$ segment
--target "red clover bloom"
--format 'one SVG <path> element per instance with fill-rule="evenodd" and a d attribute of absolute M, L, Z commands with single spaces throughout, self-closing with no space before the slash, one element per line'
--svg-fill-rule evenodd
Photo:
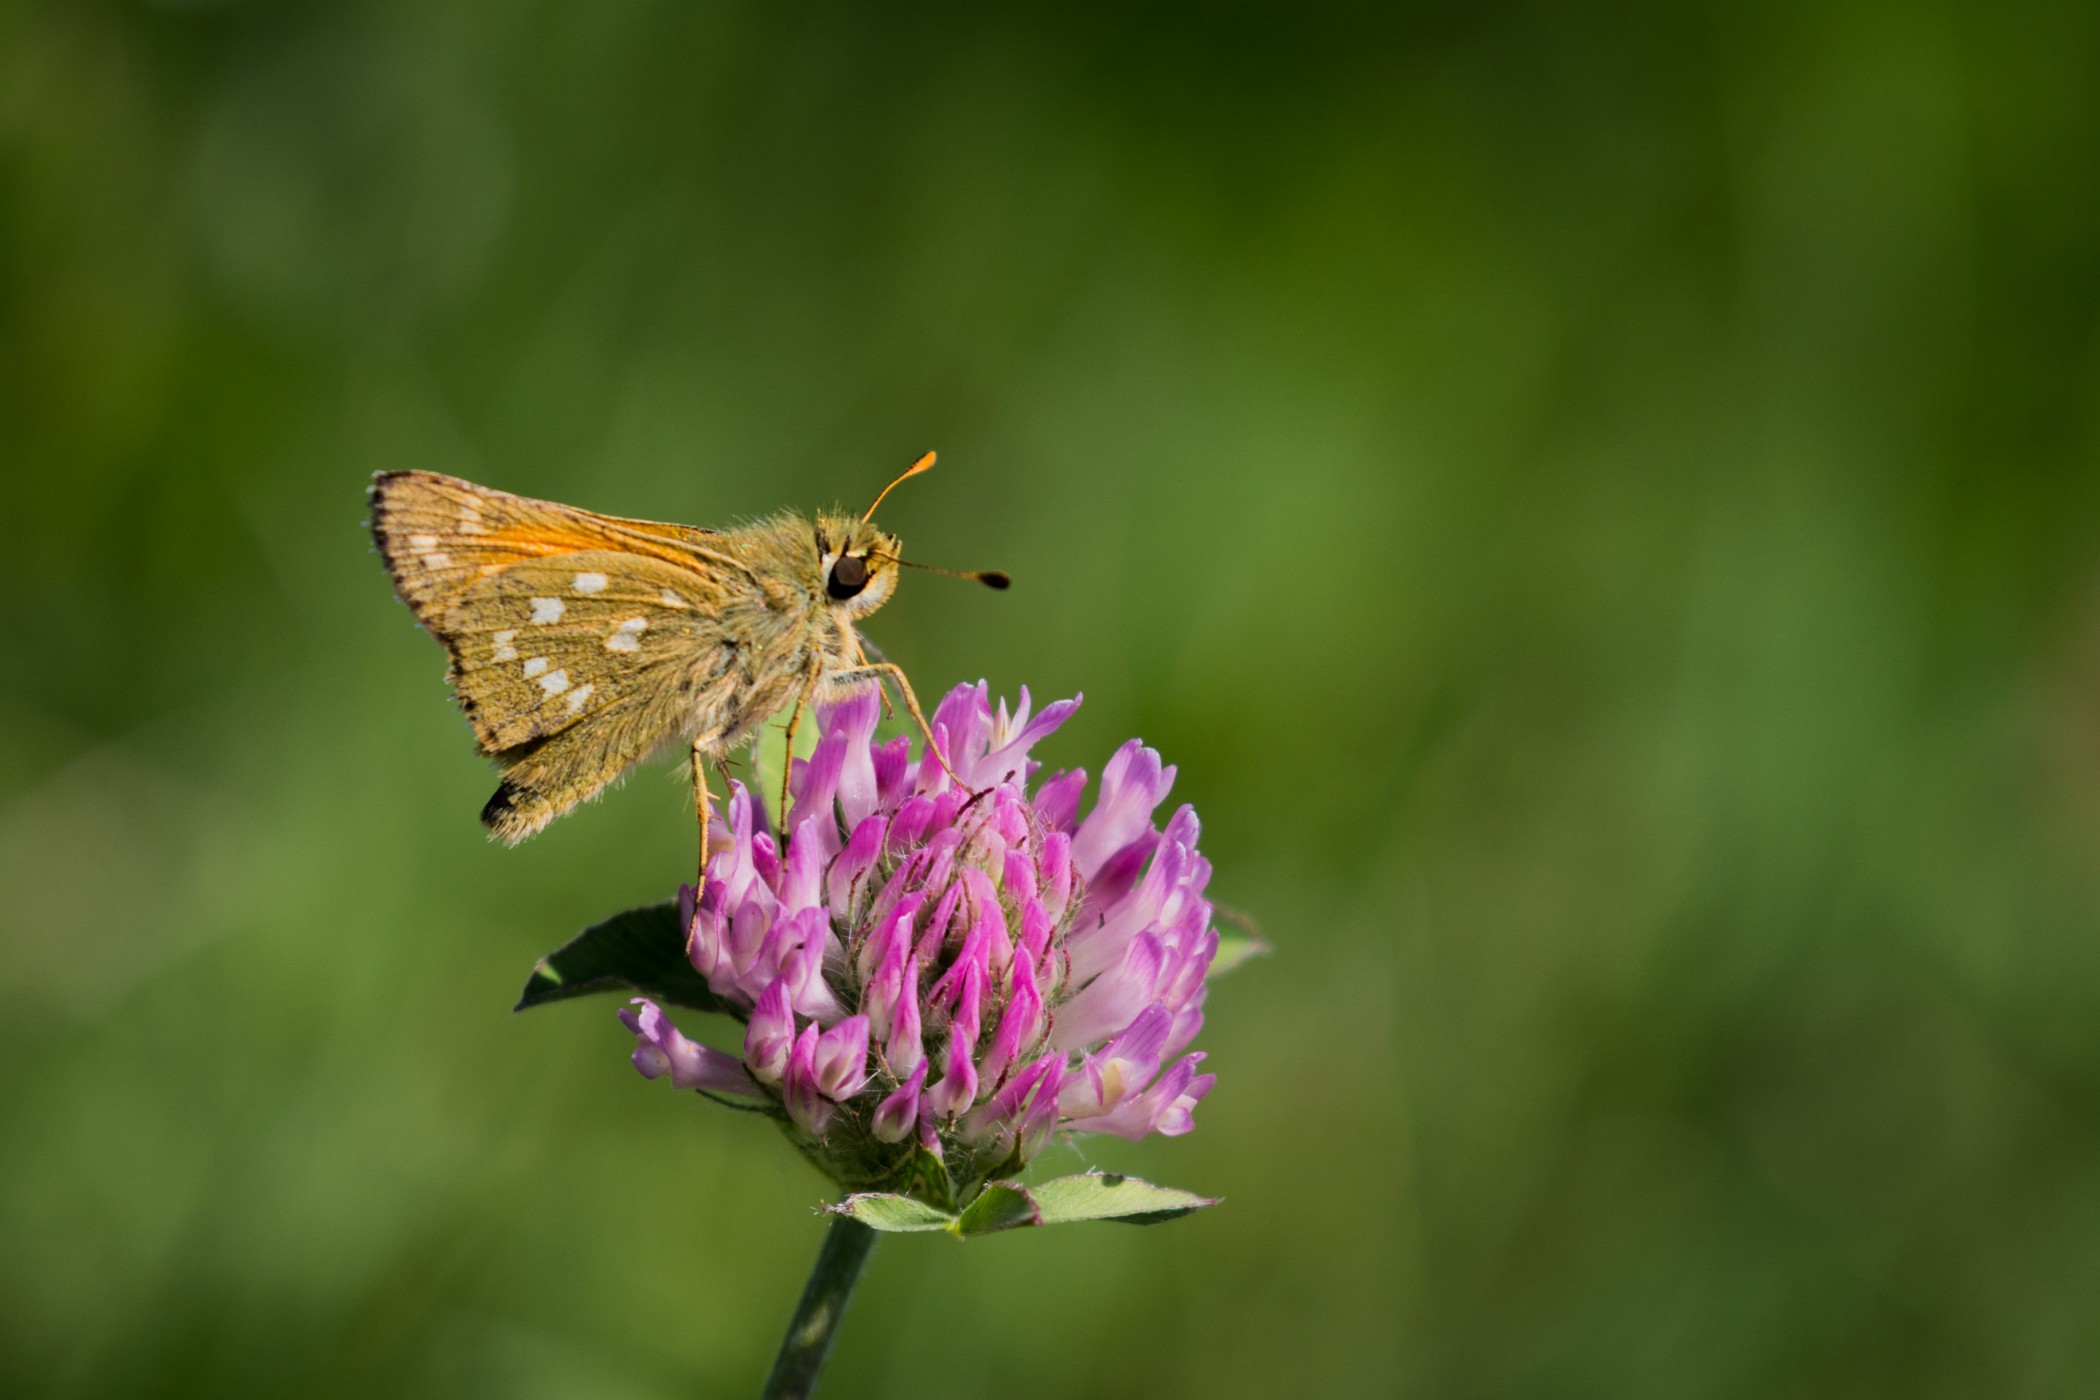
<path fill-rule="evenodd" d="M 783 853 L 745 786 L 732 783 L 725 838 L 716 843 L 702 890 L 682 889 L 679 909 L 692 965 L 747 1026 L 740 1057 L 694 1043 L 647 999 L 619 1013 L 638 1039 L 632 1060 L 644 1076 L 763 1102 L 812 1161 L 849 1189 L 887 1185 L 956 1201 L 982 1180 L 1015 1172 L 1060 1130 L 1138 1137 L 1185 1134 L 1213 1080 L 1188 1048 L 1202 1025 L 1206 980 L 1218 948 L 1194 811 L 1183 804 L 1159 828 L 1154 819 L 1176 772 L 1135 739 L 1109 759 L 1091 810 L 1079 817 L 1086 773 L 1073 769 L 1038 781 L 1030 750 L 1077 709 L 1077 698 L 1032 712 L 1025 688 L 1016 711 L 990 707 L 983 684 L 956 687 L 937 709 L 931 726 L 960 786 L 930 753 L 913 760 L 907 737 L 874 743 L 880 697 L 871 689 L 817 710 L 821 736 L 810 758 L 792 763 L 793 829 Z"/>

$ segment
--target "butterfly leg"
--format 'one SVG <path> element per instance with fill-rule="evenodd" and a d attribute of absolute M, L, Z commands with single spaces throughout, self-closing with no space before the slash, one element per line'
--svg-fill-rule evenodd
<path fill-rule="evenodd" d="M 787 819 L 795 740 L 802 716 L 819 682 L 820 672 L 813 664 L 797 697 L 787 728 L 783 752 L 780 796 L 777 810 L 782 852 L 791 838 Z"/>
<path fill-rule="evenodd" d="M 727 756 L 718 751 L 714 755 L 716 768 L 724 784 L 726 796 L 731 792 L 731 785 L 734 781 Z"/>
<path fill-rule="evenodd" d="M 708 862 L 710 855 L 711 814 L 710 805 L 711 795 L 708 788 L 705 771 L 706 750 L 701 736 L 695 736 L 692 742 L 691 753 L 694 791 L 699 830 L 699 873 L 696 885 L 697 894 L 705 894 Z"/>
<path fill-rule="evenodd" d="M 856 633 L 853 637 L 855 652 L 855 671 L 871 669 L 872 665 L 868 659 L 868 652 L 872 650 L 883 664 L 887 664 L 887 658 L 873 643 Z M 877 684 L 884 720 L 893 717 L 894 709 L 887 688 Z"/>
<path fill-rule="evenodd" d="M 949 777 L 959 787 L 969 790 L 969 786 L 957 775 L 937 743 L 904 671 L 894 663 L 879 661 L 832 673 L 829 679 L 833 684 L 874 677 L 879 682 L 885 676 L 893 679 L 899 688 L 908 710 L 924 736 L 928 747 Z"/>

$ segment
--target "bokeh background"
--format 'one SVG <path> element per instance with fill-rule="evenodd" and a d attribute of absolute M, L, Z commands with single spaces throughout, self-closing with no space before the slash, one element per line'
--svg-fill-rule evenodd
<path fill-rule="evenodd" d="M 671 1396 L 754 1394 L 820 1238 L 823 1186 L 768 1127 L 639 1081 L 607 1000 L 508 1014 L 530 962 L 587 921 L 666 894 L 691 861 L 682 787 L 658 768 L 516 852 L 489 845 L 473 818 L 491 783 L 362 531 L 364 482 L 376 468 L 427 467 L 617 513 L 717 524 L 791 505 L 853 504 L 929 446 L 943 463 L 883 511 L 921 559 L 1014 571 L 1009 595 L 914 577 L 869 631 L 931 693 L 964 678 L 1088 700 L 1043 756 L 1091 768 L 1134 732 L 1178 763 L 1224 898 L 1258 915 L 1277 952 L 1218 985 L 1205 1040 L 1220 1081 L 1189 1138 L 1060 1154 L 1228 1198 L 1190 1222 L 882 1244 L 826 1384 L 829 1396 L 2077 1396 L 2100 1392 L 2100 57 L 2100 11 L 2086 1 L 1667 5 L 980 7 L 410 3 L 147 5 L 28 0 L 0 8 L 0 514 L 8 665 L 0 689 L 0 1389 L 14 1395 Z"/>

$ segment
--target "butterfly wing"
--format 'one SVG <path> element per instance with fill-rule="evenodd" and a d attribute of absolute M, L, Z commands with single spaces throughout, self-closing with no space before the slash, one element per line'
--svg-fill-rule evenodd
<path fill-rule="evenodd" d="M 643 693 L 678 702 L 729 674 L 737 649 L 727 615 L 736 610 L 717 580 L 642 556 L 601 549 L 517 563 L 476 583 L 452 601 L 436 629 L 452 656 L 454 687 L 485 752 L 493 754 L 550 736 L 611 711 L 621 699 Z"/>
<path fill-rule="evenodd" d="M 483 749 L 504 770 L 504 782 L 481 815 L 485 825 L 513 844 L 600 791 L 659 747 L 688 732 L 712 742 L 750 719 L 754 649 L 778 638 L 785 624 L 778 601 L 719 533 L 597 515 L 428 473 L 382 475 L 374 486 L 373 530 L 403 598 L 451 656 L 454 689 Z"/>
<path fill-rule="evenodd" d="M 401 597 L 426 627 L 436 632 L 448 607 L 476 583 L 515 564 L 593 549 L 609 549 L 658 559 L 679 567 L 698 566 L 739 576 L 756 588 L 763 584 L 744 563 L 722 547 L 721 533 L 676 525 L 605 516 L 557 503 L 515 495 L 436 473 L 409 471 L 378 474 L 370 491 L 372 531 Z"/>
<path fill-rule="evenodd" d="M 690 732 L 711 743 L 738 716 L 749 688 L 738 660 L 748 593 L 702 573 L 632 553 L 595 550 L 517 563 L 475 584 L 448 607 L 442 633 L 452 654 L 455 691 L 483 747 L 504 770 L 504 782 L 482 817 L 498 834 L 515 842 L 598 792 L 658 748 Z"/>

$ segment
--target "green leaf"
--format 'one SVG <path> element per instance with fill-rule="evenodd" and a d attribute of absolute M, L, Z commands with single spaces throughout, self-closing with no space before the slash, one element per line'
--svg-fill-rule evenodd
<path fill-rule="evenodd" d="M 1131 1224 L 1158 1224 L 1218 1203 L 1215 1198 L 1205 1198 L 1178 1189 L 1158 1186 L 1134 1177 L 1104 1173 L 1090 1173 L 1051 1180 L 1027 1188 L 1045 1225 L 1091 1220 L 1108 1220 Z"/>
<path fill-rule="evenodd" d="M 534 966 L 515 1011 L 604 991 L 632 990 L 669 1004 L 710 1012 L 738 1013 L 714 994 L 703 977 L 689 963 L 675 901 L 628 910 L 591 927 Z"/>
<path fill-rule="evenodd" d="M 946 1232 L 965 1238 L 1017 1228 L 1096 1220 L 1142 1225 L 1162 1223 L 1219 1203 L 1214 1199 L 1116 1174 L 1090 1173 L 1028 1186 L 1006 1181 L 992 1182 L 958 1215 L 900 1193 L 860 1193 L 825 1208 L 829 1213 L 847 1215 L 881 1232 Z"/>
<path fill-rule="evenodd" d="M 1026 1188 L 1008 1182 L 995 1182 L 988 1185 L 956 1219 L 954 1229 L 957 1234 L 967 1236 L 986 1234 L 1017 1227 L 1038 1225 L 1044 1223 L 1037 1205 Z"/>
<path fill-rule="evenodd" d="M 920 1232 L 950 1230 L 957 1224 L 955 1216 L 911 1197 L 894 1193 L 859 1193 L 825 1209 L 828 1213 L 849 1216 L 874 1229 L 887 1232 Z"/>

